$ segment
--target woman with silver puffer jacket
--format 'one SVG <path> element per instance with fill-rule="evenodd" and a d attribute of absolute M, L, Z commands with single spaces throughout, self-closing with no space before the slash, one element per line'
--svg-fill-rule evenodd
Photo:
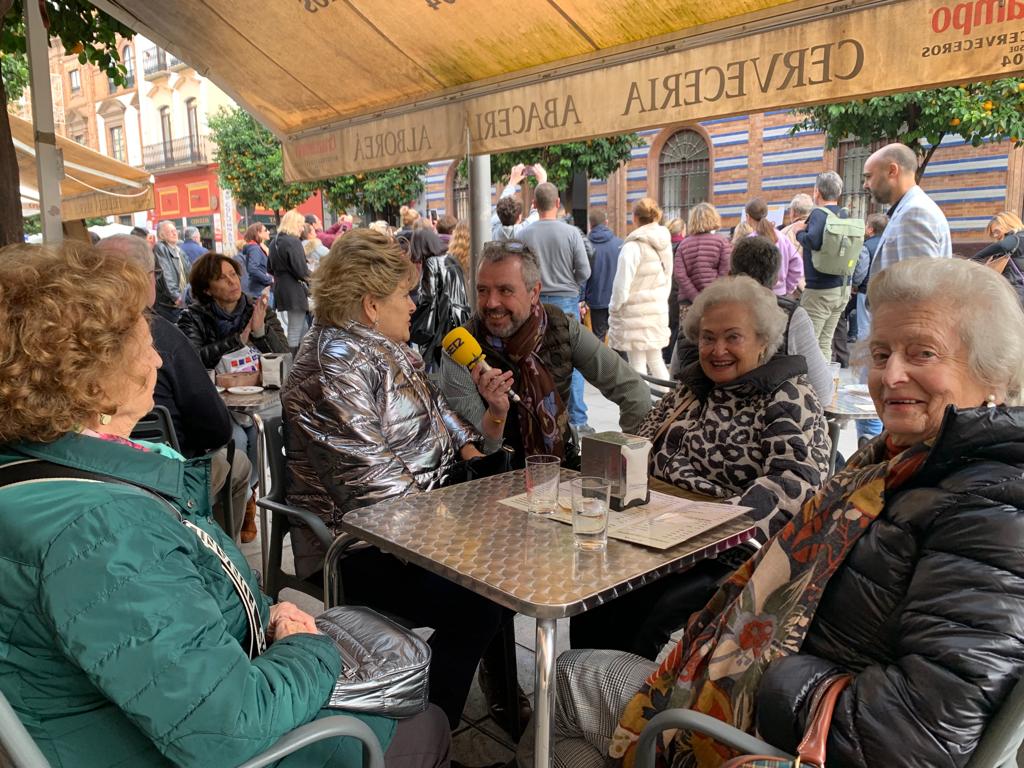
<path fill-rule="evenodd" d="M 488 453 L 498 449 L 453 411 L 423 373 L 423 361 L 408 345 L 413 304 L 409 294 L 419 278 L 413 265 L 388 238 L 372 230 L 358 230 L 337 241 L 314 274 L 312 288 L 317 310 L 317 321 L 304 339 L 282 392 L 287 468 L 287 502 L 313 511 L 337 534 L 341 518 L 351 510 L 396 497 L 440 487 L 450 480 L 460 461 L 482 456 L 478 444 Z M 348 551 L 337 564 L 348 602 L 368 606 L 435 629 L 431 638 L 430 699 L 444 711 L 452 727 L 457 727 L 479 659 L 509 613 L 505 609 L 453 583 L 371 546 Z M 296 527 L 291 530 L 297 575 L 320 583 L 325 551 L 308 528 Z"/>

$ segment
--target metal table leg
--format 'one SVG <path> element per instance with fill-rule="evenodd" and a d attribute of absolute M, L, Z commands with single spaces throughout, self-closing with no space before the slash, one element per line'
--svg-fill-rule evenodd
<path fill-rule="evenodd" d="M 267 495 L 266 482 L 266 474 L 268 469 L 265 451 L 265 428 L 263 420 L 258 413 L 249 414 L 257 434 L 257 458 L 258 472 L 257 485 L 259 497 L 263 498 Z M 260 536 L 262 571 L 265 580 L 269 570 L 269 539 L 268 516 L 266 508 L 260 507 Z"/>
<path fill-rule="evenodd" d="M 835 472 L 836 457 L 838 449 L 838 443 L 843 421 L 833 416 L 827 416 L 826 419 L 829 439 L 831 443 L 829 457 L 828 476 L 831 477 Z"/>
<path fill-rule="evenodd" d="M 536 619 L 536 666 L 534 715 L 535 745 L 534 764 L 535 768 L 548 768 L 552 761 L 552 727 L 555 715 L 555 703 L 556 619 Z"/>

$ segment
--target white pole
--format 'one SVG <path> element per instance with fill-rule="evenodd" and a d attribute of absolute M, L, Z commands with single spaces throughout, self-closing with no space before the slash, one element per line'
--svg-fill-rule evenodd
<path fill-rule="evenodd" d="M 491 239 L 491 159 L 489 154 L 469 156 L 470 213 L 471 247 L 470 274 L 466 275 L 468 293 L 471 305 L 475 305 L 476 274 L 483 245 Z"/>
<path fill-rule="evenodd" d="M 29 61 L 35 148 L 43 239 L 45 243 L 59 244 L 63 239 L 61 208 L 60 183 L 64 175 L 62 154 L 56 144 L 48 54 L 48 34 L 43 24 L 38 2 L 29 0 L 24 3 L 28 61 Z"/>

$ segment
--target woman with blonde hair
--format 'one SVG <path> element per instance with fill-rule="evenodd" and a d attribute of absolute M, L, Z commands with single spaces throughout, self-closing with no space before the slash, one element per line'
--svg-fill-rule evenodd
<path fill-rule="evenodd" d="M 720 277 L 728 274 L 730 265 L 729 256 L 731 248 L 728 239 L 716 233 L 721 225 L 720 216 L 711 204 L 703 202 L 694 206 L 689 215 L 687 235 L 676 249 L 674 263 L 674 278 L 677 282 L 678 296 L 681 311 L 690 304 L 705 287 Z"/>
<path fill-rule="evenodd" d="M 994 242 L 974 255 L 973 260 L 985 264 L 1005 256 L 1009 256 L 1001 271 L 1024 303 L 1024 248 L 1024 223 L 1014 212 L 1004 211 L 995 215 L 986 227 L 986 233 Z"/>
<path fill-rule="evenodd" d="M 672 277 L 672 256 L 670 231 L 659 223 L 663 213 L 653 198 L 643 198 L 633 207 L 633 221 L 637 227 L 627 235 L 619 255 L 609 308 L 608 344 L 614 349 L 626 353 L 631 367 L 640 373 L 667 380 L 668 372 L 661 350 L 669 344 L 670 338 L 667 303 Z"/>
<path fill-rule="evenodd" d="M 288 501 L 318 515 L 331 530 L 340 535 L 339 522 L 348 511 L 389 498 L 431 490 L 454 480 L 460 460 L 469 460 L 498 449 L 501 437 L 487 440 L 451 408 L 424 373 L 422 358 L 409 347 L 411 316 L 416 308 L 409 295 L 417 280 L 416 270 L 394 242 L 372 230 L 354 230 L 335 242 L 312 280 L 317 317 L 296 359 L 282 391 L 288 466 Z M 504 609 L 444 579 L 372 547 L 350 551 L 338 564 L 347 599 L 433 627 L 430 696 L 445 712 L 453 728 L 458 724 L 477 664 L 505 616 Z M 306 527 L 295 527 L 291 531 L 297 575 L 321 582 L 325 551 Z"/>
<path fill-rule="evenodd" d="M 464 274 L 469 274 L 471 258 L 471 243 L 469 223 L 462 219 L 456 226 L 453 231 L 448 246 L 448 252 L 452 257 L 456 259 L 462 268 Z"/>
<path fill-rule="evenodd" d="M 292 209 L 282 216 L 276 235 L 269 248 L 268 270 L 275 278 L 274 295 L 276 309 L 285 321 L 289 347 L 294 356 L 306 329 L 306 316 L 309 310 L 308 295 L 308 281 L 310 273 L 306 259 L 306 255 L 300 239 L 305 223 L 305 217 L 296 209 Z"/>
<path fill-rule="evenodd" d="M 745 207 L 746 218 L 744 223 L 749 222 L 750 231 L 744 236 L 762 236 L 778 248 L 781 258 L 779 273 L 773 290 L 776 295 L 783 296 L 791 294 L 797 289 L 804 275 L 802 250 L 795 246 L 789 238 L 780 235 L 775 226 L 768 218 L 768 206 L 762 198 L 753 198 Z M 738 238 L 734 236 L 733 243 L 737 242 Z"/>

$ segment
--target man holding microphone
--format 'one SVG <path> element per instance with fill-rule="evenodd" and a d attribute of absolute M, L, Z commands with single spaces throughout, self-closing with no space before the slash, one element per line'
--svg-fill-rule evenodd
<path fill-rule="evenodd" d="M 527 454 L 559 455 L 565 467 L 579 469 L 579 447 L 569 425 L 568 404 L 573 368 L 620 408 L 620 428 L 626 433 L 636 429 L 652 405 L 648 386 L 619 356 L 570 315 L 540 301 L 541 279 L 536 255 L 520 240 L 486 243 L 477 278 L 477 311 L 467 324 L 446 337 L 445 347 L 469 343 L 468 335 L 479 342 L 486 364 L 479 364 L 477 355 L 441 356 L 440 387 L 451 407 L 489 438 L 503 437 L 506 446 L 513 450 L 513 467 L 523 468 Z M 462 359 L 464 364 L 473 363 L 472 371 L 455 361 Z"/>

